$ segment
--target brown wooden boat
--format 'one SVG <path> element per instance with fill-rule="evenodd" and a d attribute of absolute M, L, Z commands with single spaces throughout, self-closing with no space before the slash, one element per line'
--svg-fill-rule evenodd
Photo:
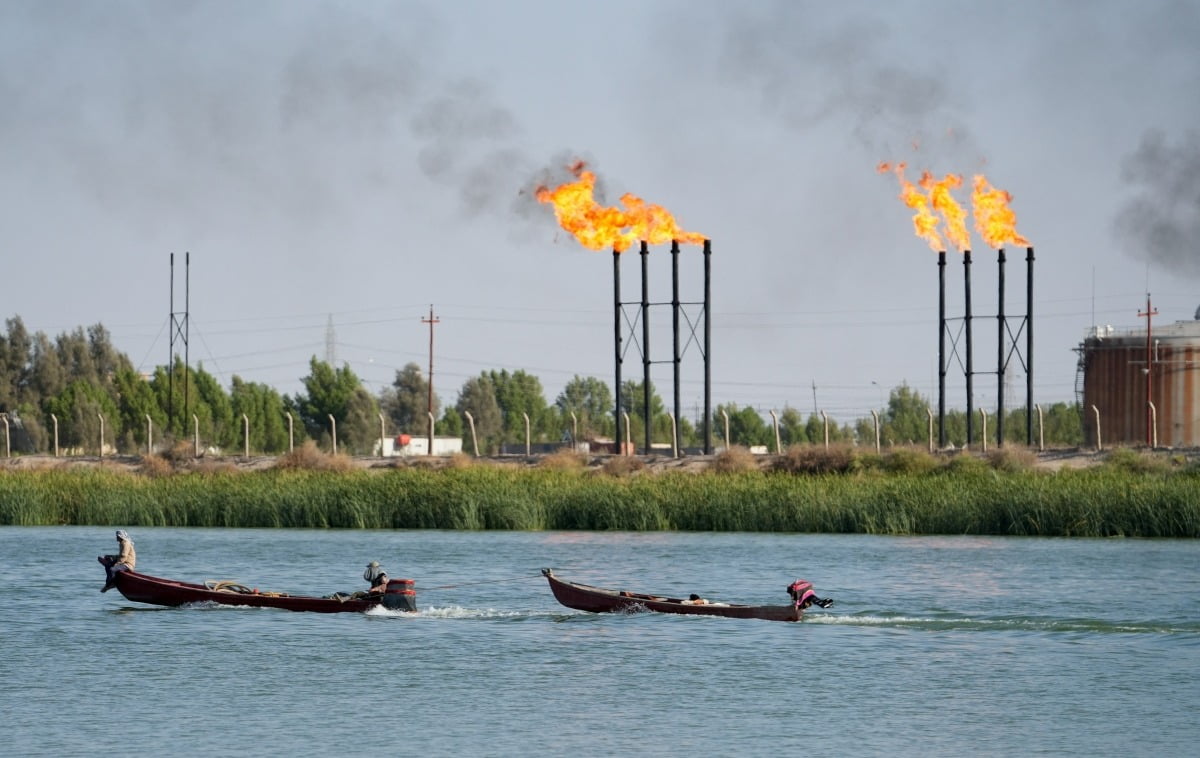
<path fill-rule="evenodd" d="M 601 588 L 560 579 L 548 568 L 543 568 L 542 573 L 547 579 L 557 601 L 568 608 L 593 613 L 605 613 L 649 611 L 674 614 L 720 616 L 724 617 L 784 621 L 800 621 L 804 612 L 801 604 L 777 605 L 745 605 L 695 600 Z M 801 597 L 811 589 L 811 583 L 803 582 L 808 587 L 801 587 Z"/>
<path fill-rule="evenodd" d="M 199 603 L 213 603 L 223 605 L 278 608 L 287 610 L 329 613 L 348 612 L 362 612 L 381 606 L 390 610 L 417 611 L 412 579 L 390 579 L 384 593 L 337 593 L 328 597 L 303 596 L 252 589 L 231 581 L 207 581 L 203 585 L 171 580 L 130 571 L 122 571 L 115 574 L 114 586 L 126 599 L 135 602 L 171 607 Z"/>

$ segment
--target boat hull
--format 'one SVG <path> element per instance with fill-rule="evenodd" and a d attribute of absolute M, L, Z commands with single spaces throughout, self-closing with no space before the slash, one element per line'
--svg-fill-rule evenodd
<path fill-rule="evenodd" d="M 129 571 L 116 573 L 114 581 L 115 587 L 128 601 L 172 607 L 198 603 L 212 603 L 221 605 L 278 608 L 292 611 L 328 613 L 363 612 L 384 604 L 384 595 L 376 594 L 360 598 L 348 597 L 344 599 L 286 595 L 275 593 L 246 592 L 212 589 L 204 585 L 175 581 Z"/>
<path fill-rule="evenodd" d="M 606 589 L 564 580 L 554 575 L 551 569 L 542 569 L 557 602 L 569 608 L 592 613 L 623 613 L 645 611 L 685 615 L 698 615 L 781 621 L 800 621 L 804 611 L 794 605 L 762 606 L 716 603 L 694 604 L 684 600 L 662 596 Z"/>

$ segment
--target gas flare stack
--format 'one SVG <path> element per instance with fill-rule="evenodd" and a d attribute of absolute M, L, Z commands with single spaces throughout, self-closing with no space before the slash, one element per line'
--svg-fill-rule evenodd
<path fill-rule="evenodd" d="M 691 335 L 687 344 L 697 341 L 696 326 L 703 317 L 704 410 L 703 433 L 705 454 L 712 453 L 711 413 L 711 277 L 711 243 L 703 234 L 682 230 L 667 209 L 629 193 L 620 196 L 621 207 L 606 207 L 597 202 L 594 195 L 596 176 L 581 159 L 566 167 L 577 179 L 555 187 L 539 186 L 534 194 L 539 203 L 552 205 L 558 224 L 586 248 L 597 251 L 612 248 L 613 268 L 615 403 L 615 442 L 619 452 L 627 452 L 622 421 L 622 366 L 629 343 L 639 348 L 643 366 L 644 407 L 646 411 L 645 449 L 649 452 L 651 445 L 652 421 L 650 416 L 652 389 L 649 369 L 653 363 L 650 350 L 650 311 L 652 306 L 670 305 L 672 309 L 673 335 L 674 420 L 673 451 L 679 453 L 680 385 L 680 367 L 685 347 L 680 342 L 681 315 L 686 316 Z M 703 245 L 704 298 L 701 303 L 681 301 L 679 291 L 680 244 Z M 669 243 L 672 248 L 672 300 L 668 303 L 650 303 L 648 268 L 649 246 Z M 624 302 L 621 298 L 621 256 L 636 242 L 640 242 L 641 266 L 641 300 Z M 702 313 L 695 320 L 687 314 L 684 306 L 702 306 Z M 636 332 L 639 323 L 642 331 L 640 343 Z M 634 314 L 631 318 L 625 306 Z"/>
<path fill-rule="evenodd" d="M 963 369 L 966 394 L 966 445 L 975 440 L 973 420 L 974 403 L 973 320 L 971 297 L 971 253 L 969 249 L 962 252 L 964 271 L 964 311 L 961 319 L 948 318 L 946 314 L 946 251 L 939 251 L 937 260 L 939 284 L 938 291 L 938 432 L 939 446 L 944 449 L 947 443 L 945 424 L 946 402 L 946 379 L 951 358 L 955 358 Z M 1026 313 L 1014 325 L 1005 311 L 1006 255 L 1004 247 L 997 250 L 998 279 L 997 336 L 997 404 L 996 445 L 1002 448 L 1005 436 L 1005 376 L 1012 358 L 1019 360 L 1026 375 L 1026 444 L 1033 445 L 1033 281 L 1034 248 L 1029 246 L 1026 253 Z M 1022 333 L 1026 340 L 1024 353 L 1019 349 Z M 951 322 L 959 321 L 956 333 L 952 331 Z M 963 355 L 959 355 L 959 340 L 963 342 Z M 950 354 L 946 348 L 948 339 L 950 343 Z"/>
<path fill-rule="evenodd" d="M 939 446 L 944 449 L 947 444 L 945 424 L 946 380 L 951 357 L 957 359 L 964 372 L 966 395 L 966 446 L 974 442 L 974 378 L 971 288 L 971 238 L 967 223 L 967 210 L 954 198 L 953 191 L 963 186 L 963 178 L 956 174 L 946 174 L 939 180 L 927 169 L 916 184 L 905 178 L 906 164 L 884 162 L 877 166 L 878 173 L 894 173 L 900 185 L 900 198 L 912 212 L 913 231 L 938 253 L 939 289 L 938 322 L 938 406 Z M 1025 370 L 1027 383 L 1026 432 L 1028 444 L 1033 445 L 1033 336 L 1032 305 L 1034 252 L 1031 246 L 1027 248 L 1027 309 L 1015 331 L 1005 313 L 1005 244 L 1030 245 L 1016 230 L 1016 216 L 1010 206 L 1012 194 L 992 186 L 982 174 L 973 177 L 971 201 L 975 227 L 987 246 L 998 251 L 997 366 L 997 446 L 1004 445 L 1005 375 L 1012 358 L 1017 356 Z M 945 278 L 946 239 L 962 253 L 964 268 L 964 314 L 953 335 L 946 314 Z M 1019 340 L 1023 331 L 1026 339 L 1025 354 L 1020 353 Z M 959 355 L 959 339 L 963 341 L 964 355 Z M 946 340 L 950 341 L 951 353 L 947 355 Z M 938 227 L 944 222 L 944 236 Z"/>
<path fill-rule="evenodd" d="M 703 363 L 704 381 L 703 405 L 704 409 L 702 434 L 705 455 L 712 454 L 711 359 L 711 241 L 705 238 L 702 243 L 703 257 L 703 300 L 686 302 L 680 299 L 679 266 L 681 252 L 679 240 L 671 240 L 672 300 L 668 303 L 652 303 L 649 298 L 649 280 L 648 271 L 649 245 L 644 239 L 640 243 L 641 273 L 641 301 L 625 301 L 621 299 L 621 249 L 613 247 L 614 297 L 614 367 L 616 438 L 618 449 L 624 452 L 622 429 L 622 368 L 628 343 L 638 347 L 643 366 L 643 406 L 649 415 L 652 393 L 651 364 L 667 362 L 652 360 L 650 348 L 650 309 L 654 306 L 670 305 L 672 314 L 673 351 L 671 361 L 673 368 L 673 448 L 677 454 L 681 448 L 678 422 L 681 416 L 681 364 L 686 348 L 697 341 L 697 324 L 702 320 L 702 340 L 700 350 Z M 647 453 L 651 448 L 652 422 L 646 418 L 644 446 Z M 681 316 L 686 318 L 690 335 L 685 345 L 681 344 Z M 686 311 L 687 306 L 700 306 L 699 316 L 693 320 Z M 639 323 L 641 327 L 641 338 L 639 343 L 637 332 Z"/>

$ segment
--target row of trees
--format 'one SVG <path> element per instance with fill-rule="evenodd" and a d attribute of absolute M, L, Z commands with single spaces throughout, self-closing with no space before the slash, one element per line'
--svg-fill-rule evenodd
<path fill-rule="evenodd" d="M 380 436 L 380 413 L 386 420 L 387 433 L 425 434 L 428 428 L 429 385 L 419 366 L 412 362 L 397 372 L 393 384 L 373 396 L 348 366 L 336 368 L 312 357 L 302 391 L 289 397 L 269 386 L 233 377 L 228 391 L 200 365 L 186 367 L 177 356 L 172 371 L 161 365 L 148 377 L 137 372 L 128 357 L 116 350 L 102 324 L 59 335 L 53 342 L 44 333 L 29 334 L 19 317 L 6 320 L 6 334 L 0 334 L 0 412 L 7 415 L 15 449 L 30 452 L 52 450 L 55 419 L 59 446 L 95 452 L 102 436 L 120 452 L 131 453 L 146 449 L 148 433 L 157 441 L 191 439 L 197 426 L 204 446 L 237 451 L 245 445 L 243 415 L 248 421 L 250 450 L 266 453 L 286 452 L 289 442 L 311 437 L 325 448 L 331 443 L 330 416 L 336 421 L 338 448 L 354 454 L 370 453 Z M 550 405 L 538 378 L 523 371 L 491 370 L 464 382 L 452 407 L 432 396 L 437 435 L 462 437 L 468 451 L 473 441 L 463 418 L 470 412 L 481 453 L 495 453 L 506 445 L 524 445 L 527 416 L 531 441 L 536 443 L 611 439 L 615 431 L 613 394 L 608 384 L 595 377 L 574 377 Z M 928 401 L 905 385 L 893 389 L 880 422 L 884 444 L 923 443 L 928 439 Z M 717 406 L 713 419 L 714 441 L 721 445 L 727 421 L 731 444 L 775 446 L 775 426 L 753 408 L 730 403 Z M 630 439 L 643 441 L 648 418 L 654 441 L 670 443 L 672 422 L 660 397 L 652 390 L 648 414 L 641 382 L 627 381 L 622 384 L 622 410 L 628 414 Z M 778 437 L 783 446 L 826 441 L 825 419 L 786 407 L 778 415 Z M 1082 441 L 1078 407 L 1061 403 L 1051 406 L 1045 416 L 1046 444 L 1075 445 Z M 867 417 L 847 426 L 829 422 L 828 441 L 874 443 L 874 421 Z M 698 420 L 678 419 L 678 429 L 683 447 L 703 447 Z M 966 418 L 961 411 L 946 416 L 948 439 L 957 446 L 965 442 Z M 1007 416 L 1006 439 L 1024 442 L 1024 410 L 1014 410 Z M 296 425 L 289 431 L 288 414 Z"/>

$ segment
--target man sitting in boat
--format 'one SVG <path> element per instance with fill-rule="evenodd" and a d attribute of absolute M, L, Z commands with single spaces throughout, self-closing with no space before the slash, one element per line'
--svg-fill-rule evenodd
<path fill-rule="evenodd" d="M 698 594 L 692 593 L 687 600 L 682 601 L 683 604 L 692 605 L 702 605 L 709 604 L 709 601 L 699 596 Z"/>
<path fill-rule="evenodd" d="M 105 566 L 106 574 L 106 582 L 100 592 L 106 592 L 114 587 L 116 574 L 120 572 L 134 570 L 136 563 L 136 554 L 133 542 L 125 530 L 116 530 L 119 551 L 117 555 L 104 555 L 97 558 L 100 563 Z"/>
<path fill-rule="evenodd" d="M 368 594 L 383 594 L 386 590 L 388 582 L 388 576 L 378 561 L 371 561 L 367 566 L 362 577 L 371 585 Z"/>
<path fill-rule="evenodd" d="M 819 598 L 811 588 L 811 583 L 798 579 L 787 587 L 787 591 L 797 608 L 804 609 L 814 604 L 820 607 L 825 608 L 832 606 L 834 602 L 832 598 Z"/>

